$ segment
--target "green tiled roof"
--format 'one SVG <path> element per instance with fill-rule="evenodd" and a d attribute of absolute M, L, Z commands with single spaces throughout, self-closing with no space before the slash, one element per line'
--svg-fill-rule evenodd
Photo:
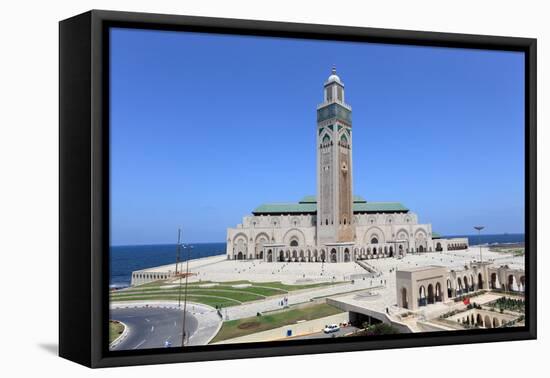
<path fill-rule="evenodd" d="M 441 238 L 441 235 L 440 234 L 436 232 L 432 232 L 432 239 L 437 239 Z"/>
<path fill-rule="evenodd" d="M 316 203 L 269 203 L 267 204 L 263 204 L 253 210 L 253 214 L 312 214 L 316 213 L 316 209 L 317 207 Z"/>
<path fill-rule="evenodd" d="M 405 212 L 409 210 L 400 203 L 396 202 L 367 202 L 365 203 L 354 203 L 353 208 L 354 213 L 369 212 Z"/>
<path fill-rule="evenodd" d="M 317 205 L 315 196 L 306 196 L 301 199 L 299 203 L 273 203 L 263 204 L 253 210 L 253 214 L 258 215 L 262 214 L 266 215 L 271 214 L 315 214 L 317 209 Z M 353 211 L 354 213 L 397 212 L 406 212 L 409 210 L 399 202 L 368 202 L 359 196 L 354 196 Z"/>

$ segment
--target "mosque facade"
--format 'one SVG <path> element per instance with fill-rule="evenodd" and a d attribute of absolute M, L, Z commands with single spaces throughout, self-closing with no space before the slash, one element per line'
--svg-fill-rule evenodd
<path fill-rule="evenodd" d="M 268 203 L 260 205 L 244 218 L 241 224 L 227 230 L 227 258 L 231 260 L 246 260 L 257 259 L 267 262 L 317 262 L 338 263 L 380 258 L 399 258 L 409 253 L 433 252 L 468 248 L 468 238 L 444 239 L 432 231 L 432 224 L 419 224 L 417 215 L 399 202 L 372 202 L 353 194 L 353 178 L 352 107 L 345 102 L 345 87 L 334 67 L 323 88 L 323 101 L 317 108 L 316 146 L 317 152 L 317 195 L 306 196 L 295 203 Z"/>

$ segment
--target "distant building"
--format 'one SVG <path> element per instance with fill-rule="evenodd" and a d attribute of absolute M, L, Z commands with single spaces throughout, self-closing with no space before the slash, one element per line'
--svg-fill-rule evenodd
<path fill-rule="evenodd" d="M 334 69 L 324 85 L 324 102 L 317 107 L 317 196 L 306 196 L 296 203 L 273 203 L 260 205 L 236 227 L 227 229 L 227 258 L 234 260 L 259 259 L 269 262 L 283 261 L 294 262 L 347 262 L 366 259 L 403 256 L 407 253 L 442 251 L 452 249 L 467 249 L 468 239 L 442 239 L 432 231 L 431 224 L 418 224 L 418 217 L 399 202 L 371 202 L 353 194 L 352 145 L 352 129 L 351 106 L 345 103 L 344 85 Z"/>

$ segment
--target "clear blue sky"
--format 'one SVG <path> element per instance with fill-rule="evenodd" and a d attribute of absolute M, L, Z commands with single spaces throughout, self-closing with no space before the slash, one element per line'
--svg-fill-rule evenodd
<path fill-rule="evenodd" d="M 178 225 L 183 227 L 186 242 L 224 241 L 227 227 L 232 227 L 263 202 L 293 202 L 316 191 L 316 107 L 322 100 L 322 87 L 334 63 L 346 87 L 346 100 L 353 106 L 353 156 L 354 192 L 370 201 L 400 201 L 419 215 L 420 222 L 432 222 L 434 231 L 444 234 L 470 234 L 474 224 L 486 224 L 486 233 L 524 232 L 524 165 L 523 53 L 424 47 L 197 34 L 192 33 L 114 29 L 111 35 L 111 243 L 118 244 L 174 243 Z"/>

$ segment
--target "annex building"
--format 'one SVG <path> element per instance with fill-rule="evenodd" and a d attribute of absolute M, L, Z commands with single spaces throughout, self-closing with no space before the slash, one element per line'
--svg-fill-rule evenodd
<path fill-rule="evenodd" d="M 227 258 L 231 260 L 259 259 L 268 262 L 348 262 L 366 259 L 403 256 L 408 253 L 442 251 L 468 248 L 468 238 L 444 239 L 433 232 L 431 224 L 419 224 L 417 215 L 399 202 L 372 202 L 353 194 L 352 133 L 352 107 L 345 102 L 344 84 L 334 69 L 324 84 L 324 101 L 317 108 L 317 195 L 306 196 L 295 203 L 266 203 L 253 210 L 251 215 L 245 216 L 241 224 L 227 230 Z"/>

